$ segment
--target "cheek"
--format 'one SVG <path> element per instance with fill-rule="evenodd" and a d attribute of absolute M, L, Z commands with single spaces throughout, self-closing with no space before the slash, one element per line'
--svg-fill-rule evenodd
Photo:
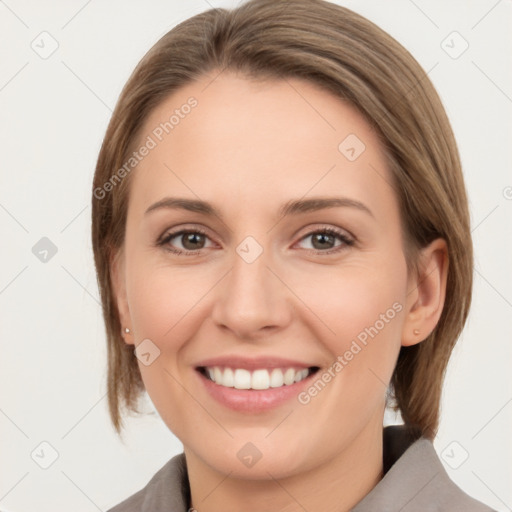
<path fill-rule="evenodd" d="M 331 268 L 327 286 L 322 286 L 312 279 L 307 294 L 309 308 L 319 315 L 322 322 L 317 321 L 316 337 L 327 349 L 331 358 L 327 368 L 321 370 L 312 384 L 300 398 L 300 403 L 305 404 L 309 414 L 319 418 L 336 437 L 336 427 L 346 421 L 348 415 L 361 425 L 370 418 L 377 408 L 383 406 L 386 393 L 394 368 L 400 347 L 403 320 L 406 277 L 401 266 L 387 265 L 383 259 L 382 264 L 374 269 L 367 266 L 355 266 L 336 271 Z"/>
<path fill-rule="evenodd" d="M 383 330 L 396 332 L 402 316 L 397 314 L 403 307 L 406 277 L 401 265 L 386 265 L 384 258 L 376 268 L 365 264 L 360 264 L 337 268 L 333 266 L 312 274 L 306 279 L 302 277 L 296 280 L 295 287 L 298 296 L 305 297 L 304 303 L 325 324 L 323 339 L 343 340 L 355 338 L 376 323 L 379 331 Z"/>
<path fill-rule="evenodd" d="M 148 338 L 157 346 L 158 357 L 148 366 L 138 363 L 145 386 L 152 400 L 161 411 L 174 411 L 187 404 L 186 396 L 179 384 L 187 378 L 188 368 L 183 358 L 190 341 L 194 338 L 205 315 L 205 298 L 218 277 L 204 270 L 191 271 L 177 266 L 173 268 L 145 257 L 142 250 L 140 254 L 132 252 L 132 259 L 127 266 L 128 283 L 127 290 L 133 329 L 137 344 Z M 168 424 L 174 424 L 175 418 Z"/>
<path fill-rule="evenodd" d="M 182 435 L 187 425 L 187 415 L 183 414 L 190 406 L 190 398 L 183 390 L 182 384 L 186 376 L 186 370 L 180 358 L 183 348 L 192 337 L 198 325 L 197 317 L 200 307 L 199 299 L 208 291 L 205 285 L 190 279 L 190 274 L 186 279 L 183 273 L 176 269 L 165 268 L 160 265 L 150 266 L 147 262 L 137 261 L 134 257 L 128 290 L 130 309 L 137 344 L 148 338 L 158 348 L 158 355 L 151 364 L 145 365 L 139 360 L 138 364 L 145 387 L 148 394 L 160 415 L 171 431 Z"/>
<path fill-rule="evenodd" d="M 183 326 L 188 323 L 188 317 L 194 315 L 194 310 L 200 299 L 209 290 L 204 277 L 186 272 L 177 268 L 173 269 L 158 264 L 154 265 L 139 258 L 134 258 L 128 288 L 130 311 L 135 331 L 139 336 L 161 340 L 178 340 L 177 332 L 183 331 Z"/>
<path fill-rule="evenodd" d="M 307 297 L 307 307 L 319 316 L 312 325 L 316 325 L 316 337 L 327 349 L 333 361 L 340 361 L 336 375 L 344 375 L 336 380 L 341 388 L 359 390 L 351 394 L 356 402 L 362 395 L 378 397 L 381 389 L 384 392 L 391 377 L 401 343 L 401 333 L 403 324 L 406 283 L 406 272 L 405 263 L 398 258 L 382 258 L 379 265 L 355 265 L 339 268 L 331 267 L 322 280 L 315 276 L 310 277 L 297 295 Z M 370 393 L 370 389 L 375 389 L 375 393 Z"/>

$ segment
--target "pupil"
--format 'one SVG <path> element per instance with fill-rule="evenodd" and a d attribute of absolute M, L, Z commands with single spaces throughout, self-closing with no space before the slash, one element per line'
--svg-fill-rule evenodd
<path fill-rule="evenodd" d="M 333 238 L 332 235 L 326 234 L 321 234 L 321 233 L 316 235 L 316 241 L 320 241 L 320 247 L 325 247 L 325 243 L 326 239 L 331 239 Z"/>
<path fill-rule="evenodd" d="M 198 240 L 196 239 L 202 237 L 202 235 L 197 233 L 191 233 L 185 236 L 185 242 L 184 246 L 189 249 L 197 249 L 197 246 L 194 246 L 194 242 L 195 244 Z M 192 243 L 192 247 L 187 247 L 186 243 L 187 244 L 188 243 L 190 242 Z"/>

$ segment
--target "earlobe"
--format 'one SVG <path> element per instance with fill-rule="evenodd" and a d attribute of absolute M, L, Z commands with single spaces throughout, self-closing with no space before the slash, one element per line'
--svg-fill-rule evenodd
<path fill-rule="evenodd" d="M 124 251 L 121 249 L 110 257 L 111 280 L 112 290 L 118 313 L 121 326 L 121 335 L 127 344 L 134 344 L 133 336 L 131 330 L 131 321 L 126 291 L 125 272 Z"/>
<path fill-rule="evenodd" d="M 448 270 L 448 254 L 446 242 L 440 238 L 435 240 L 422 250 L 420 256 L 418 275 L 409 281 L 409 288 L 407 300 L 406 316 L 402 333 L 402 346 L 414 345 L 424 340 L 435 328 L 441 316 L 445 301 Z"/>

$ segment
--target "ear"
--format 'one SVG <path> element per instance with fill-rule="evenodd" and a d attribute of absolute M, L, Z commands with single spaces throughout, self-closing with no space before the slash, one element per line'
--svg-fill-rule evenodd
<path fill-rule="evenodd" d="M 402 335 L 402 346 L 414 345 L 425 339 L 435 328 L 442 313 L 444 305 L 449 261 L 446 241 L 440 237 L 421 250 L 418 265 L 419 269 L 418 274 L 409 277 L 408 291 L 406 303 L 406 313 Z"/>
<path fill-rule="evenodd" d="M 118 313 L 121 326 L 121 335 L 127 344 L 134 344 L 134 339 L 131 326 L 132 326 L 128 303 L 126 290 L 125 267 L 125 261 L 124 250 L 121 248 L 114 253 L 110 259 L 110 269 L 112 290 Z M 130 329 L 130 332 L 125 332 L 126 327 Z"/>

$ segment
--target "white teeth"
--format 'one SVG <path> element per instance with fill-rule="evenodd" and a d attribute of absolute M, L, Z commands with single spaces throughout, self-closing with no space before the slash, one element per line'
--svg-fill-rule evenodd
<path fill-rule="evenodd" d="M 279 368 L 275 368 L 270 371 L 266 369 L 258 369 L 252 372 L 245 369 L 238 369 L 214 367 L 208 367 L 206 370 L 208 375 L 213 382 L 225 387 L 232 387 L 245 390 L 249 389 L 262 390 L 281 387 L 285 385 L 290 385 L 303 380 L 310 374 L 308 369 L 295 370 L 294 368 L 288 368 L 284 371 Z"/>
<path fill-rule="evenodd" d="M 215 367 L 214 370 L 214 381 L 217 382 L 221 380 L 222 380 L 223 376 L 222 370 L 218 367 Z"/>
<path fill-rule="evenodd" d="M 295 380 L 295 371 L 293 368 L 289 368 L 285 371 L 284 376 L 284 384 L 289 385 L 293 384 Z"/>
<path fill-rule="evenodd" d="M 226 368 L 223 373 L 222 381 L 224 386 L 227 387 L 234 387 L 234 374 L 232 369 L 230 368 Z"/>
<path fill-rule="evenodd" d="M 271 374 L 270 377 L 270 387 L 277 388 L 275 387 L 280 387 L 284 385 L 284 381 L 283 372 L 279 369 L 273 369 Z"/>
<path fill-rule="evenodd" d="M 308 371 L 307 369 L 303 369 L 303 370 L 296 372 L 295 379 L 294 377 L 294 382 L 298 382 L 302 380 L 307 377 L 308 373 Z"/>
<path fill-rule="evenodd" d="M 242 369 L 236 369 L 234 372 L 234 387 L 237 389 L 251 389 L 251 374 L 248 370 Z M 215 382 L 224 382 L 220 379 Z"/>
<path fill-rule="evenodd" d="M 264 390 L 270 388 L 270 379 L 268 371 L 265 369 L 260 369 L 262 370 L 257 370 L 252 373 L 251 385 L 252 389 Z"/>

